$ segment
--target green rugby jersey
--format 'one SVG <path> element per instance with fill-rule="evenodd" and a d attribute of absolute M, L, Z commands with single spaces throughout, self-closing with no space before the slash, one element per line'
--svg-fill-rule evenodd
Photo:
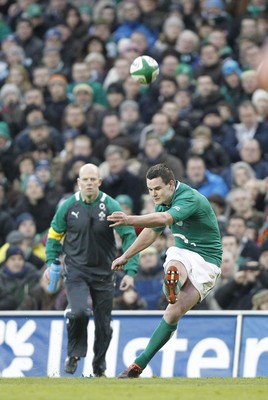
<path fill-rule="evenodd" d="M 48 265 L 63 252 L 67 268 L 77 268 L 94 274 L 103 275 L 108 275 L 114 273 L 111 269 L 112 262 L 116 256 L 116 246 L 113 228 L 117 232 L 122 240 L 122 247 L 124 252 L 135 240 L 136 235 L 133 227 L 127 226 L 119 226 L 114 228 L 109 227 L 109 222 L 106 217 L 115 211 L 122 211 L 118 202 L 106 194 L 100 191 L 98 198 L 92 204 L 88 204 L 83 201 L 79 191 L 66 200 L 57 210 L 52 221 L 48 234 L 48 238 L 46 246 L 46 261 Z M 138 266 L 138 255 L 131 258 L 124 268 L 128 275 L 135 276 Z"/>
<path fill-rule="evenodd" d="M 214 212 L 207 198 L 191 187 L 181 182 L 177 182 L 176 188 L 170 205 L 156 205 L 155 210 L 158 212 L 168 212 L 173 218 L 174 222 L 170 227 L 172 233 L 175 239 L 175 246 L 193 251 L 202 256 L 206 261 L 221 266 L 222 249 L 221 238 L 217 220 Z M 153 230 L 160 231 L 164 229 L 159 227 Z"/>

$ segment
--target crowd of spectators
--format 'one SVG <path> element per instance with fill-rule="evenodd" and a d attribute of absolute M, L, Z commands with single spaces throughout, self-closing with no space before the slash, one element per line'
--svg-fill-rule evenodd
<path fill-rule="evenodd" d="M 64 310 L 67 300 L 63 281 L 55 294 L 48 293 L 42 279 L 45 262 L 46 233 L 58 204 L 77 190 L 76 181 L 80 167 L 86 163 L 93 163 L 99 166 L 103 176 L 102 190 L 117 199 L 126 213 L 147 213 L 153 211 L 153 204 L 147 192 L 145 178 L 148 168 L 157 163 L 165 163 L 173 170 L 177 179 L 190 185 L 208 198 L 217 216 L 223 244 L 222 275 L 216 287 L 202 304 L 204 309 L 268 309 L 268 92 L 258 86 L 257 70 L 268 42 L 268 6 L 265 0 L 75 0 L 1 0 L 0 6 L 0 310 Z M 140 268 L 133 288 L 125 293 L 116 290 L 114 309 L 162 309 L 166 306 L 161 287 L 163 279 L 162 261 L 167 248 L 174 239 L 167 228 L 152 246 L 140 253 Z M 154 57 L 160 65 L 160 73 L 156 81 L 148 86 L 141 86 L 130 77 L 129 69 L 133 60 L 142 53 Z"/>

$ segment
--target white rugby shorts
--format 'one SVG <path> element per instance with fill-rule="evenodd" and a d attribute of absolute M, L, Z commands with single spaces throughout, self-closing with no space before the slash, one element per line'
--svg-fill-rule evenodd
<path fill-rule="evenodd" d="M 187 273 L 189 279 L 200 295 L 200 302 L 204 299 L 215 285 L 217 279 L 221 274 L 221 269 L 216 265 L 208 262 L 204 260 L 204 258 L 197 253 L 189 250 L 176 247 L 172 246 L 167 250 L 166 254 L 166 258 L 165 262 L 163 266 L 166 273 L 167 265 L 168 263 L 173 260 L 181 262 L 185 266 Z"/>

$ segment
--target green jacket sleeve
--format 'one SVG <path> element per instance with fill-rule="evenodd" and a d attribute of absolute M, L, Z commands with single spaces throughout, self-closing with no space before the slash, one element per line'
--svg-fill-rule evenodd
<path fill-rule="evenodd" d="M 131 226 L 118 226 L 114 228 L 120 237 L 122 241 L 122 248 L 124 252 L 127 250 L 136 239 L 136 234 L 134 228 Z M 139 256 L 138 254 L 134 256 L 133 256 L 125 266 L 124 269 L 127 275 L 131 276 L 135 276 L 138 270 L 138 260 Z M 122 210 L 118 202 L 110 197 L 111 196 L 107 196 L 107 205 L 110 213 L 117 211 L 122 211 Z"/>
<path fill-rule="evenodd" d="M 62 251 L 62 246 L 61 241 L 63 238 L 67 229 L 65 216 L 71 202 L 72 198 L 67 200 L 57 209 L 56 213 L 53 218 L 50 228 L 48 232 L 48 236 L 46 246 L 46 263 L 50 266 L 53 261 L 58 258 Z"/>

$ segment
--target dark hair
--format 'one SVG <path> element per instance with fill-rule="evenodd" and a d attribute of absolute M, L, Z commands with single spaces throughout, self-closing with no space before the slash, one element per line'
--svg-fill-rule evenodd
<path fill-rule="evenodd" d="M 170 169 L 164 164 L 158 164 L 153 166 L 148 170 L 148 171 L 146 175 L 146 179 L 152 180 L 152 179 L 160 177 L 163 181 L 166 185 L 167 184 L 172 180 L 175 182 L 176 180 L 173 171 Z"/>
<path fill-rule="evenodd" d="M 238 219 L 243 221 L 246 227 L 246 220 L 242 215 L 238 214 L 232 214 L 229 218 L 227 224 L 228 226 L 231 220 L 236 220 Z"/>

